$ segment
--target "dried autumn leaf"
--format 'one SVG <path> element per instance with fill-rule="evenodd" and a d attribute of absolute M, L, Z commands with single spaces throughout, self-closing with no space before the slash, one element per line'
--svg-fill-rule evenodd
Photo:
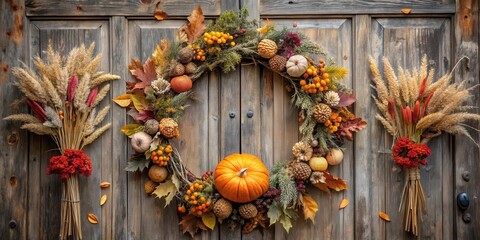
<path fill-rule="evenodd" d="M 141 82 L 137 82 L 132 90 L 139 89 L 144 89 L 149 86 L 151 86 L 151 82 L 156 79 L 156 74 L 154 62 L 149 58 L 142 67 L 143 68 L 137 68 L 130 70 L 131 74 L 136 77 L 136 79 L 140 81 Z"/>
<path fill-rule="evenodd" d="M 201 218 L 206 227 L 207 227 L 212 230 L 214 229 L 216 222 L 216 218 L 215 214 L 212 213 L 214 212 L 210 212 L 206 214 L 203 214 L 201 217 Z"/>
<path fill-rule="evenodd" d="M 99 184 L 100 188 L 108 188 L 111 184 L 108 182 L 103 182 Z"/>
<path fill-rule="evenodd" d="M 165 56 L 169 54 L 168 53 L 170 49 L 170 45 L 167 39 L 165 38 L 163 39 L 162 39 L 156 47 L 154 53 L 153 51 L 152 58 L 154 63 L 157 67 L 164 67 L 169 64 L 167 63 L 169 62 L 165 61 Z"/>
<path fill-rule="evenodd" d="M 342 122 L 339 128 L 340 135 L 347 138 L 348 140 L 353 141 L 353 134 L 354 132 L 358 132 L 363 129 L 367 126 L 367 123 L 360 118 L 356 118 L 354 119 L 346 122 Z"/>
<path fill-rule="evenodd" d="M 188 215 L 182 217 L 182 219 L 179 224 L 180 225 L 182 226 L 182 233 L 184 234 L 188 233 L 191 235 L 192 239 L 196 233 L 199 229 L 206 230 L 208 229 L 206 227 L 202 220 L 192 215 L 188 214 Z"/>
<path fill-rule="evenodd" d="M 163 11 L 163 10 L 156 8 L 154 12 L 154 18 L 155 16 L 156 20 L 161 21 L 167 18 L 167 16 L 166 12 Z"/>
<path fill-rule="evenodd" d="M 193 43 L 196 39 L 202 36 L 205 30 L 205 25 L 203 12 L 200 6 L 199 4 L 192 12 L 191 15 L 186 19 L 190 22 L 180 29 L 185 32 L 187 36 L 189 44 Z"/>
<path fill-rule="evenodd" d="M 121 133 L 122 131 L 125 135 L 130 136 L 140 131 L 142 131 L 143 127 L 143 125 L 133 123 L 135 124 L 128 124 L 121 127 Z M 109 186 L 108 184 L 107 188 Z"/>
<path fill-rule="evenodd" d="M 336 191 L 340 191 L 346 189 L 348 189 L 348 185 L 343 181 L 343 179 L 336 177 L 325 171 L 323 172 L 326 179 L 326 184 L 329 188 L 334 190 Z"/>
<path fill-rule="evenodd" d="M 98 224 L 98 219 L 95 214 L 89 213 L 87 216 L 89 222 L 93 224 Z"/>
<path fill-rule="evenodd" d="M 177 41 L 180 43 L 184 43 L 188 42 L 188 38 L 186 33 L 181 28 L 178 32 L 177 30 Z"/>
<path fill-rule="evenodd" d="M 339 209 L 342 209 L 346 207 L 349 203 L 350 202 L 346 199 L 343 199 L 340 204 Z"/>
<path fill-rule="evenodd" d="M 315 187 L 323 191 L 323 192 L 330 193 L 331 193 L 329 188 L 328 187 L 326 183 L 321 183 L 321 182 L 313 185 L 315 186 Z"/>
<path fill-rule="evenodd" d="M 268 18 L 267 18 L 264 26 L 260 28 L 257 29 L 257 33 L 258 32 L 262 34 L 266 34 L 268 30 L 269 24 L 270 23 Z"/>
<path fill-rule="evenodd" d="M 386 213 L 382 212 L 380 212 L 379 215 L 380 218 L 388 222 L 390 222 L 391 221 L 389 217 Z"/>
<path fill-rule="evenodd" d="M 165 203 L 164 207 L 168 206 L 171 201 L 175 195 L 177 190 L 172 180 L 168 180 L 156 187 L 155 191 L 151 194 L 159 198 L 165 198 Z"/>
<path fill-rule="evenodd" d="M 407 8 L 403 8 L 405 9 L 401 9 L 401 11 L 404 15 L 405 13 L 406 15 L 411 13 L 411 9 Z"/>
<path fill-rule="evenodd" d="M 128 107 L 132 101 L 131 100 L 131 95 L 129 94 L 122 94 L 113 99 L 114 102 L 116 103 L 121 107 Z"/>
<path fill-rule="evenodd" d="M 103 206 L 107 200 L 107 196 L 105 193 L 100 199 L 100 206 Z"/>
<path fill-rule="evenodd" d="M 318 210 L 318 206 L 316 202 L 310 195 L 306 194 L 304 194 L 303 197 L 303 211 L 305 220 L 310 219 L 314 224 L 315 220 L 315 217 L 316 213 Z"/>
<path fill-rule="evenodd" d="M 137 68 L 142 68 L 143 66 L 142 62 L 138 59 L 136 59 L 132 58 L 131 61 L 131 62 L 128 68 L 129 70 L 133 70 Z"/>

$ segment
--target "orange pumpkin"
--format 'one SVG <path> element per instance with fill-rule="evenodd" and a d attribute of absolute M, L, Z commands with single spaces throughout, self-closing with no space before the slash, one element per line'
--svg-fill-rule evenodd
<path fill-rule="evenodd" d="M 256 156 L 249 154 L 241 154 L 235 153 L 224 158 L 217 166 L 214 173 L 214 179 L 216 188 L 223 197 L 231 201 L 239 203 L 244 203 L 252 201 L 264 194 L 268 190 L 269 184 L 269 172 L 261 160 Z"/>

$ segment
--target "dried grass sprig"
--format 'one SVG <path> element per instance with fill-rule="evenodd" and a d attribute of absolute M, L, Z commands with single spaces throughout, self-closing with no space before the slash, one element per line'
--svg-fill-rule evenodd
<path fill-rule="evenodd" d="M 21 128 L 32 132 L 38 135 L 49 135 L 54 136 L 56 135 L 55 131 L 52 130 L 52 128 L 45 126 L 41 123 L 27 123 L 23 125 L 22 124 Z"/>
<path fill-rule="evenodd" d="M 41 123 L 39 119 L 32 115 L 28 114 L 15 114 L 8 116 L 2 119 L 5 120 L 14 121 L 26 123 Z"/>
<path fill-rule="evenodd" d="M 111 123 L 109 123 L 96 130 L 91 134 L 83 139 L 82 148 L 88 145 L 98 138 L 98 137 L 106 131 L 111 127 Z"/>
<path fill-rule="evenodd" d="M 101 88 L 96 97 L 94 101 L 91 106 L 93 108 L 95 108 L 105 97 L 109 92 L 110 90 L 110 84 L 107 84 Z"/>
<path fill-rule="evenodd" d="M 91 89 L 92 88 L 101 84 L 105 82 L 116 80 L 120 79 L 121 78 L 117 75 L 109 74 L 103 74 L 99 75 L 94 78 L 93 79 L 90 84 Z"/>

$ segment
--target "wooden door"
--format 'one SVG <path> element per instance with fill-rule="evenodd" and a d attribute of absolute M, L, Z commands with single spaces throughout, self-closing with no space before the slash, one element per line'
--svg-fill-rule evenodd
<path fill-rule="evenodd" d="M 372 103 L 367 55 L 379 60 L 386 55 L 394 65 L 416 66 L 424 53 L 430 57 L 429 65 L 435 68 L 437 77 L 450 71 L 457 60 L 464 56 L 470 57 L 468 64 L 462 64 L 455 73 L 455 81 L 467 79 L 470 87 L 479 83 L 478 49 L 479 37 L 478 0 L 378 1 L 353 1 L 347 0 L 325 1 L 250 0 L 160 1 L 95 1 L 11 0 L 0 2 L 0 51 L 0 93 L 2 117 L 26 110 L 23 105 L 10 107 L 20 95 L 12 84 L 11 68 L 20 65 L 19 59 L 31 66 L 33 56 L 42 54 L 50 40 L 56 49 L 66 52 L 82 43 L 96 42 L 96 52 L 103 55 L 102 69 L 121 75 L 122 80 L 112 84 L 110 98 L 125 92 L 125 82 L 132 79 L 128 72 L 128 63 L 131 57 L 146 61 L 158 41 L 165 37 L 173 40 L 176 29 L 185 23 L 185 18 L 197 4 L 201 5 L 206 16 L 212 20 L 223 11 L 248 6 L 252 17 L 261 20 L 268 18 L 279 27 L 290 26 L 296 21 L 299 30 L 323 46 L 336 63 L 349 69 L 351 74 L 343 82 L 356 92 L 355 114 L 368 120 L 368 128 L 356 135 L 355 143 L 348 143 L 345 162 L 332 171 L 348 181 L 349 190 L 329 195 L 315 190 L 313 196 L 320 205 L 315 224 L 298 219 L 288 235 L 279 225 L 243 236 L 239 230 L 231 231 L 225 226 L 196 237 L 203 239 L 408 239 L 401 226 L 401 217 L 397 212 L 404 176 L 389 158 L 390 138 L 375 119 L 376 108 Z M 198 101 L 192 102 L 180 124 L 182 136 L 176 143 L 187 165 L 196 175 L 213 168 L 222 157 L 234 152 L 248 152 L 260 156 L 268 167 L 288 158 L 291 146 L 298 140 L 297 113 L 290 104 L 290 97 L 280 77 L 245 61 L 235 72 L 228 74 L 213 72 L 196 81 L 194 88 Z M 94 163 L 94 175 L 81 180 L 82 214 L 95 213 L 99 218 L 99 225 L 91 225 L 83 217 L 84 239 L 175 239 L 186 238 L 180 231 L 174 204 L 164 209 L 159 201 L 143 193 L 144 175 L 124 172 L 130 149 L 128 141 L 118 129 L 129 121 L 124 110 L 109 101 L 112 110 L 105 120 L 113 124 L 112 128 L 87 150 Z M 0 234 L 7 239 L 55 239 L 58 233 L 60 186 L 58 178 L 44 174 L 47 162 L 55 147 L 48 139 L 28 134 L 13 123 L 0 121 L 0 220 Z M 480 239 L 480 209 L 478 203 L 480 168 L 480 154 L 475 144 L 463 137 L 445 136 L 430 142 L 433 153 L 421 176 L 429 208 L 423 223 L 421 237 L 429 239 Z M 458 210 L 455 199 L 459 192 L 467 192 L 472 202 L 466 212 Z M 152 17 L 156 6 L 169 14 L 167 20 L 158 22 Z M 387 224 L 377 216 L 380 211 L 388 212 L 393 221 Z M 97 204 L 101 194 L 108 194 L 110 200 L 102 208 Z M 342 197 L 350 200 L 350 205 L 345 210 L 337 210 Z M 112 182 L 110 189 L 100 190 L 98 185 L 102 181 Z M 469 105 L 480 105 L 479 89 Z M 413 9 L 409 15 L 400 13 L 402 8 Z M 475 141 L 479 142 L 479 133 L 472 131 Z M 249 111 L 253 112 L 253 117 L 246 117 Z"/>

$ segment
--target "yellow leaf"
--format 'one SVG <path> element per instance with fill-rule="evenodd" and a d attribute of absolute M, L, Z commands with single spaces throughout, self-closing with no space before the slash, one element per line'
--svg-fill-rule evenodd
<path fill-rule="evenodd" d="M 134 107 L 137 111 L 141 111 L 145 110 L 145 106 L 148 106 L 148 101 L 145 97 L 144 95 L 130 95 L 130 98 L 134 105 Z"/>
<path fill-rule="evenodd" d="M 110 184 L 109 182 L 102 182 L 102 184 L 101 182 L 99 186 L 102 188 L 107 188 L 111 185 Z M 139 125 L 138 123 L 137 125 Z"/>
<path fill-rule="evenodd" d="M 130 136 L 136 133 L 139 128 L 143 126 L 140 124 L 128 124 L 124 126 L 121 129 L 121 130 L 125 135 Z"/>
<path fill-rule="evenodd" d="M 113 101 L 119 105 L 121 107 L 128 107 L 132 101 L 131 100 L 131 94 L 122 94 L 113 99 Z"/>
<path fill-rule="evenodd" d="M 100 199 L 100 206 L 103 206 L 105 203 L 107 199 L 107 195 L 106 194 L 102 195 L 102 197 Z"/>
<path fill-rule="evenodd" d="M 346 199 L 343 199 L 340 204 L 339 208 L 342 209 L 346 207 L 349 203 L 350 202 Z"/>
<path fill-rule="evenodd" d="M 211 212 L 204 214 L 201 216 L 202 220 L 206 227 L 207 227 L 212 230 L 214 229 L 216 223 L 216 219 L 215 215 Z"/>
<path fill-rule="evenodd" d="M 263 34 L 267 33 L 269 25 L 269 19 L 267 18 L 264 26 L 260 28 L 257 29 L 258 32 L 262 34 Z"/>
<path fill-rule="evenodd" d="M 390 222 L 391 221 L 389 217 L 386 213 L 382 212 L 380 212 L 379 215 L 379 217 L 388 222 Z"/>
<path fill-rule="evenodd" d="M 162 183 L 158 186 L 157 186 L 155 190 L 152 194 L 159 198 L 165 198 L 165 203 L 164 207 L 168 206 L 168 205 L 171 201 L 175 195 L 177 190 L 172 180 L 167 180 L 166 182 Z"/>
<path fill-rule="evenodd" d="M 401 11 L 402 13 L 408 15 L 406 14 L 410 14 L 412 10 L 408 8 L 403 8 L 405 9 L 401 9 Z"/>
<path fill-rule="evenodd" d="M 199 4 L 192 12 L 190 16 L 187 18 L 189 23 L 180 29 L 186 33 L 188 39 L 188 43 L 192 43 L 197 39 L 202 36 L 206 27 L 204 21 L 204 17 L 203 12 L 200 6 Z"/>
<path fill-rule="evenodd" d="M 168 53 L 170 49 L 170 45 L 167 39 L 165 38 L 163 39 L 162 39 L 156 47 L 155 50 L 152 55 L 152 58 L 154 62 L 155 66 L 160 67 L 165 67 L 168 63 L 169 62 L 165 61 L 165 56 L 169 54 Z"/>
<path fill-rule="evenodd" d="M 306 194 L 304 194 L 303 197 L 303 211 L 305 219 L 305 220 L 309 219 L 313 222 L 315 222 L 315 217 L 316 213 L 318 210 L 318 206 L 316 202 L 310 195 Z"/>
<path fill-rule="evenodd" d="M 88 221 L 93 224 L 98 224 L 98 220 L 96 216 L 97 215 L 95 215 L 91 213 L 90 213 L 86 216 L 88 217 Z"/>

